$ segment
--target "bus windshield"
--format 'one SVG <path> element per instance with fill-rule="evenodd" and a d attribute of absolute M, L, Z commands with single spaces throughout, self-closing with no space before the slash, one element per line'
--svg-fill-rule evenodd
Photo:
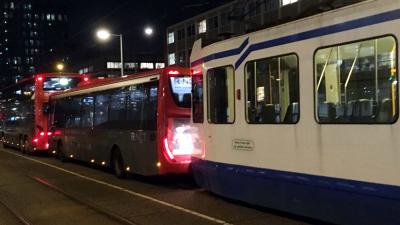
<path fill-rule="evenodd" d="M 170 77 L 170 81 L 172 93 L 173 98 L 176 105 L 180 107 L 189 108 L 191 107 L 191 77 L 189 76 L 180 76 L 178 77 Z"/>
<path fill-rule="evenodd" d="M 49 77 L 44 80 L 43 89 L 45 91 L 57 91 L 64 90 L 76 87 L 81 80 L 80 77 L 76 77 L 72 78 L 68 77 Z"/>

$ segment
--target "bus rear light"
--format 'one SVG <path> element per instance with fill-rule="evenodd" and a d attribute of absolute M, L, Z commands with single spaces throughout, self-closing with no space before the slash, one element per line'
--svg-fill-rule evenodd
<path fill-rule="evenodd" d="M 192 75 L 198 75 L 202 74 L 202 70 L 192 70 Z"/>
<path fill-rule="evenodd" d="M 54 135 L 61 135 L 62 134 L 61 130 L 55 130 L 54 133 Z"/>
<path fill-rule="evenodd" d="M 49 143 L 45 143 L 47 144 L 45 145 L 47 150 L 49 147 Z"/>
<path fill-rule="evenodd" d="M 180 73 L 180 72 L 176 70 L 172 70 L 167 73 L 170 75 L 179 75 Z"/>
<path fill-rule="evenodd" d="M 170 118 L 172 119 L 168 119 L 168 127 L 167 136 L 164 140 L 164 144 L 166 152 L 168 156 L 171 160 L 179 156 L 181 160 L 188 160 L 181 157 L 196 155 L 200 156 L 204 152 L 200 141 L 198 133 L 198 129 L 189 125 L 190 121 L 189 119 L 174 119 Z"/>
<path fill-rule="evenodd" d="M 170 160 L 173 160 L 174 158 L 174 156 L 171 151 L 169 147 L 168 140 L 168 138 L 165 138 L 164 141 L 164 146 L 167 154 Z"/>
<path fill-rule="evenodd" d="M 44 136 L 46 134 L 44 132 L 40 132 L 39 134 L 40 136 Z"/>
<path fill-rule="evenodd" d="M 52 135 L 52 132 L 47 132 L 47 135 L 50 136 Z"/>
<path fill-rule="evenodd" d="M 39 139 L 37 138 L 35 138 L 31 141 L 34 143 L 38 143 L 39 141 Z"/>
<path fill-rule="evenodd" d="M 88 82 L 89 80 L 89 78 L 88 77 L 84 77 L 83 80 L 84 82 Z"/>

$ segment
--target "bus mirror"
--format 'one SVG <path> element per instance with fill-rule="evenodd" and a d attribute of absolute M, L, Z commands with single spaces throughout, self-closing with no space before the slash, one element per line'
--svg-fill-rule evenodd
<path fill-rule="evenodd" d="M 48 103 L 44 103 L 43 106 L 43 112 L 44 114 L 48 114 L 50 110 L 50 105 Z"/>

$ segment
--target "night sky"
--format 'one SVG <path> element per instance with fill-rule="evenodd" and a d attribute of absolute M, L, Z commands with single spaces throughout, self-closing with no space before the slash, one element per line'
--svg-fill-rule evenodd
<path fill-rule="evenodd" d="M 168 26 L 222 4 L 230 0 L 212 0 L 208 1 L 200 0 L 139 0 L 132 0 L 86 1 L 68 0 L 70 19 L 71 24 L 68 44 L 69 54 L 73 60 L 82 60 L 88 57 L 93 57 L 99 54 L 119 54 L 118 48 L 119 44 L 118 40 L 114 40 L 107 43 L 102 43 L 96 40 L 95 34 L 96 28 L 104 27 L 108 28 L 114 33 L 122 33 L 124 38 L 124 47 L 126 58 L 137 53 L 142 54 L 156 54 L 162 56 L 164 52 L 165 44 L 165 33 Z M 145 37 L 143 30 L 145 26 L 152 26 L 155 32 L 152 37 Z"/>

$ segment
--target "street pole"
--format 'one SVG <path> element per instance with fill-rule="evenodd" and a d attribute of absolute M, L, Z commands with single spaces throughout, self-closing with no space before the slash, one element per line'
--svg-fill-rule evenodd
<path fill-rule="evenodd" d="M 120 53 L 121 57 L 120 55 L 121 61 L 121 77 L 124 76 L 124 66 L 123 51 L 123 39 L 122 34 L 119 35 L 120 39 Z"/>

